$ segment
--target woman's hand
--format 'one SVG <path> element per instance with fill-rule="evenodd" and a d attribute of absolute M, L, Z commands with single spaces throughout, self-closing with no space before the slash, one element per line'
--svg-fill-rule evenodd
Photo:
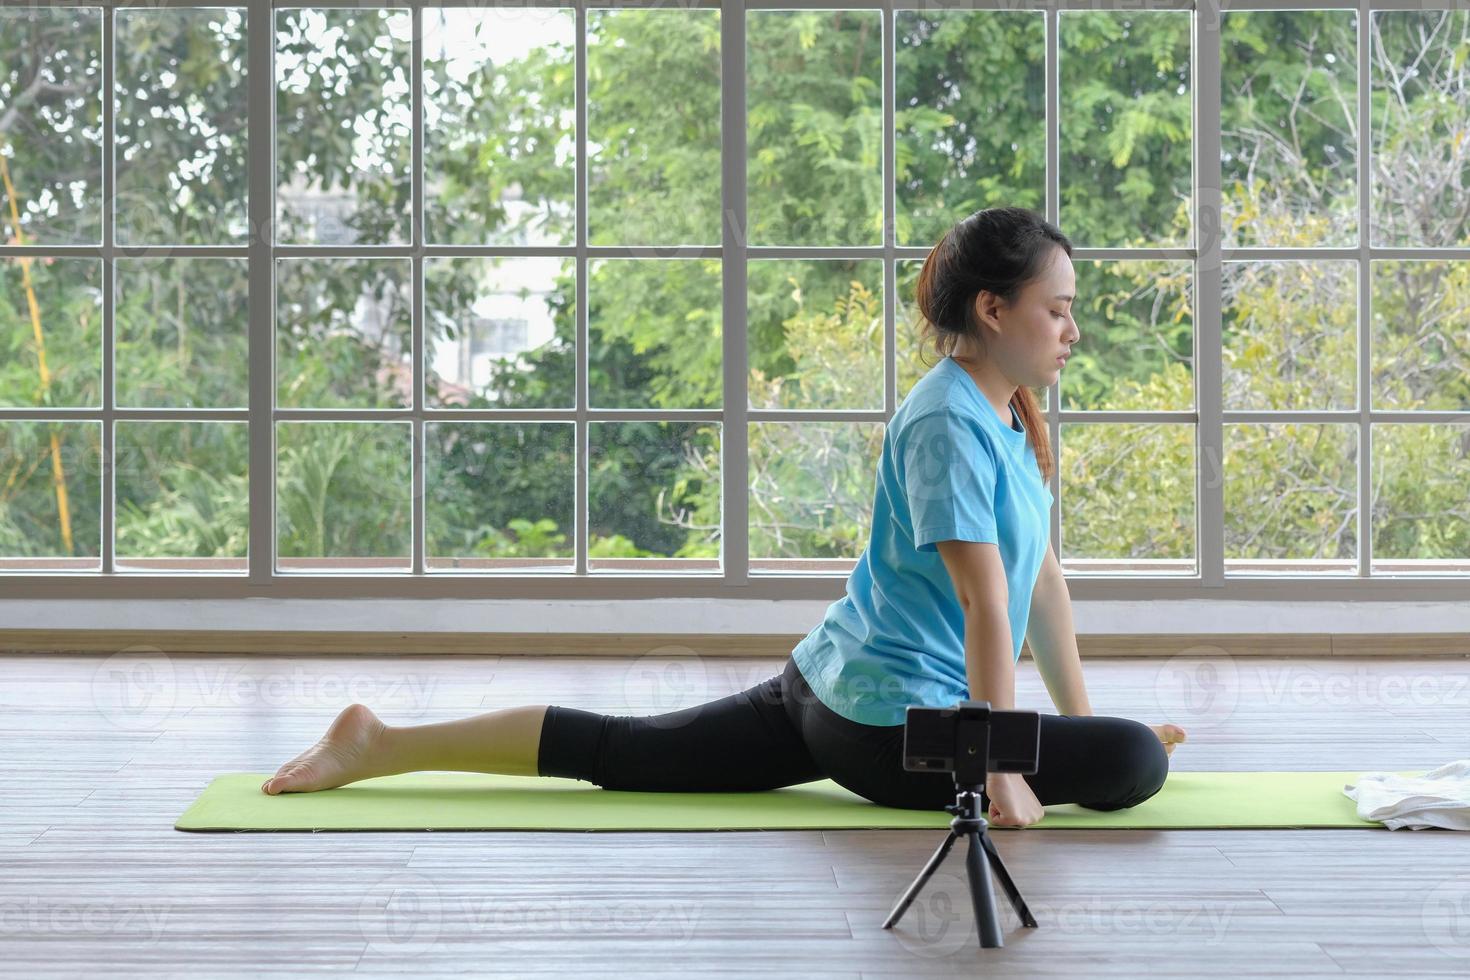
<path fill-rule="evenodd" d="M 1160 725 L 1153 725 L 1149 726 L 1159 738 L 1165 747 L 1166 754 L 1171 754 L 1176 744 L 1187 740 L 1186 734 L 1182 728 L 1171 723 L 1167 723 Z"/>
<path fill-rule="evenodd" d="M 988 774 L 985 791 L 990 800 L 987 818 L 992 825 L 1023 827 L 1038 822 L 1044 815 L 1044 809 L 1021 774 L 1001 772 Z"/>

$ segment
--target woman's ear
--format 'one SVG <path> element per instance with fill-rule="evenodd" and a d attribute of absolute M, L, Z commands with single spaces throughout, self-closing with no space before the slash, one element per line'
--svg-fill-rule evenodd
<path fill-rule="evenodd" d="M 998 315 L 1003 306 L 999 297 L 987 290 L 982 290 L 976 294 L 974 302 L 974 311 L 977 324 L 983 328 L 987 328 L 999 333 Z"/>

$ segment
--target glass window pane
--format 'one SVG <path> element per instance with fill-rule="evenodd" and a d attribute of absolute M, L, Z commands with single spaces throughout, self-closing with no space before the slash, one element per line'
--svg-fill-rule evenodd
<path fill-rule="evenodd" d="M 410 453 L 411 431 L 409 422 L 277 422 L 276 427 L 276 516 L 278 567 L 281 571 L 401 570 L 410 567 L 411 501 Z"/>
<path fill-rule="evenodd" d="M 884 405 L 882 260 L 762 260 L 748 263 L 749 403 L 751 408 L 834 409 L 882 409 Z"/>
<path fill-rule="evenodd" d="M 1222 14 L 1221 114 L 1222 216 L 1224 247 L 1281 246 L 1285 247 L 1350 246 L 1358 243 L 1357 156 L 1357 12 L 1350 10 L 1232 11 Z"/>
<path fill-rule="evenodd" d="M 923 333 L 923 316 L 914 300 L 914 287 L 919 281 L 919 274 L 923 267 L 923 259 L 899 259 L 894 264 L 894 286 L 898 293 L 894 298 L 894 334 L 898 344 L 898 404 L 902 404 L 918 381 L 934 369 L 936 357 L 932 342 L 920 360 L 920 339 Z"/>
<path fill-rule="evenodd" d="M 1442 574 L 1470 572 L 1470 499 L 1465 490 L 1470 484 L 1470 423 L 1436 424 L 1388 423 L 1372 426 L 1372 572 L 1392 574 L 1421 573 Z"/>
<path fill-rule="evenodd" d="M 286 9 L 276 11 L 276 132 L 277 186 L 276 241 L 284 243 L 319 244 L 392 244 L 408 242 L 410 231 L 411 98 L 409 93 L 411 16 L 408 10 Z"/>
<path fill-rule="evenodd" d="M 646 571 L 673 574 L 688 572 L 718 572 L 721 567 L 721 426 L 714 422 L 592 422 L 589 426 L 589 571 Z"/>
<path fill-rule="evenodd" d="M 244 9 L 204 9 L 118 10 L 115 21 L 117 62 L 114 80 L 117 177 L 115 234 L 118 244 L 233 244 L 246 240 L 248 91 Z"/>
<path fill-rule="evenodd" d="M 924 319 L 915 301 L 915 288 L 924 260 L 908 260 L 900 259 L 895 261 L 895 331 L 897 350 L 897 401 L 900 405 L 921 377 L 928 373 L 936 362 L 937 355 L 932 341 L 926 346 L 921 344 Z"/>
<path fill-rule="evenodd" d="M 1470 261 L 1375 261 L 1371 263 L 1372 281 L 1372 408 L 1383 410 L 1470 410 Z"/>
<path fill-rule="evenodd" d="M 680 5 L 670 9 L 588 10 L 588 235 L 590 244 L 719 244 L 722 237 L 720 143 L 720 11 L 692 10 Z"/>
<path fill-rule="evenodd" d="M 570 244 L 574 241 L 575 117 L 574 95 L 575 11 L 519 5 L 500 9 L 426 7 L 424 11 L 424 55 L 426 240 L 437 243 L 533 245 Z"/>
<path fill-rule="evenodd" d="M 0 421 L 0 530 L 0 570 L 100 570 L 101 458 L 100 422 Z"/>
<path fill-rule="evenodd" d="M 848 571 L 870 542 L 873 502 L 885 427 L 881 422 L 762 422 L 749 424 L 748 516 L 751 572 Z"/>
<path fill-rule="evenodd" d="M 0 8 L 0 242 L 23 245 L 98 244 L 101 239 L 101 143 L 102 115 L 101 12 L 97 7 Z"/>
<path fill-rule="evenodd" d="M 426 371 L 426 404 L 432 408 L 572 408 L 575 403 L 575 263 L 572 258 L 544 257 L 511 258 L 495 257 L 442 258 L 425 258 L 425 343 L 431 358 Z"/>
<path fill-rule="evenodd" d="M 1470 32 L 1470 10 L 1424 10 L 1420 11 L 1376 11 L 1372 14 L 1373 48 L 1371 132 L 1373 141 L 1371 221 L 1373 246 L 1470 246 L 1470 208 L 1465 208 L 1467 157 L 1465 120 L 1470 117 L 1470 73 L 1466 69 Z"/>
<path fill-rule="evenodd" d="M 896 231 L 898 244 L 933 246 L 949 226 L 965 215 L 995 204 L 1045 209 L 1044 15 L 1039 11 L 898 10 L 896 17 Z"/>
<path fill-rule="evenodd" d="M 1078 294 L 1072 306 L 1080 337 L 1058 379 L 1063 410 L 1190 410 L 1195 407 L 1192 264 L 1187 261 L 1124 260 L 1120 261 L 1073 259 Z"/>
<path fill-rule="evenodd" d="M 1357 455 L 1358 428 L 1357 424 L 1228 423 L 1224 424 L 1224 456 L 1225 560 L 1227 573 L 1357 574 Z"/>
<path fill-rule="evenodd" d="M 1074 244 L 1083 247 L 1150 247 L 1189 246 L 1193 241 L 1190 224 L 1192 166 L 1191 11 L 1128 11 L 1063 11 L 1060 15 L 1060 224 Z"/>
<path fill-rule="evenodd" d="M 1271 262 L 1224 262 L 1222 272 L 1224 408 L 1248 410 L 1297 409 L 1306 410 L 1354 409 L 1356 405 L 1358 346 L 1356 261 L 1275 261 Z"/>
<path fill-rule="evenodd" d="M 570 572 L 575 551 L 574 500 L 575 426 L 569 422 L 493 423 L 428 422 L 425 427 L 427 568 Z"/>
<path fill-rule="evenodd" d="M 589 262 L 589 333 L 591 337 L 590 402 L 596 408 L 719 408 L 723 389 L 722 314 L 722 274 L 719 260 L 635 259 Z"/>
<path fill-rule="evenodd" d="M 115 424 L 116 550 L 119 566 L 165 572 L 243 572 L 247 570 L 248 538 L 248 428 L 245 422 L 191 422 L 120 421 Z"/>
<path fill-rule="evenodd" d="M 182 407 L 245 408 L 248 404 L 248 259 L 178 258 L 118 259 L 114 270 L 117 291 L 115 371 L 117 405 L 128 407 Z"/>
<path fill-rule="evenodd" d="M 760 10 L 747 12 L 747 179 L 748 241 L 754 245 L 849 245 L 880 244 L 882 225 L 881 11 Z"/>
<path fill-rule="evenodd" d="M 412 404 L 410 260 L 370 258 L 277 259 L 276 379 L 278 407 L 309 408 L 398 408 Z"/>
<path fill-rule="evenodd" d="M 1067 423 L 1060 426 L 1060 508 L 1061 562 L 1067 571 L 1144 575 L 1197 573 L 1195 424 Z"/>
<path fill-rule="evenodd" d="M 20 257 L 0 260 L 0 406 L 100 407 L 101 369 L 101 262 L 94 259 Z"/>

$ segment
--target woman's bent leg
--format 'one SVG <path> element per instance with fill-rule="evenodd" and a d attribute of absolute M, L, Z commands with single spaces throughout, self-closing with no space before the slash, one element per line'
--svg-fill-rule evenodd
<path fill-rule="evenodd" d="M 1135 806 L 1159 792 L 1168 774 L 1168 756 L 1155 733 L 1142 723 L 1126 718 L 1099 716 L 1068 716 L 1040 713 L 1038 772 L 1022 776 L 1042 805 L 1074 803 L 1090 809 L 1113 810 Z M 903 768 L 903 725 L 883 727 L 860 725 L 835 713 L 818 701 L 799 674 L 788 697 L 801 705 L 801 729 L 808 749 L 833 780 L 851 791 L 881 805 L 907 809 L 941 809 L 956 802 L 953 774 L 909 771 Z M 989 795 L 982 793 L 983 808 L 988 811 Z"/>
<path fill-rule="evenodd" d="M 757 791 L 813 781 L 825 775 L 808 752 L 784 702 L 779 675 L 746 690 L 688 708 L 651 716 L 617 716 L 554 705 L 548 707 L 542 726 L 538 758 L 539 774 L 587 780 L 606 789 L 644 791 Z"/>
<path fill-rule="evenodd" d="M 1169 757 L 1158 737 L 1147 725 L 1132 719 L 1109 716 L 1075 716 L 1042 714 L 1038 773 L 1024 776 L 1041 804 L 1074 803 L 1089 809 L 1114 810 L 1133 807 L 1152 797 L 1162 788 L 1169 772 Z"/>

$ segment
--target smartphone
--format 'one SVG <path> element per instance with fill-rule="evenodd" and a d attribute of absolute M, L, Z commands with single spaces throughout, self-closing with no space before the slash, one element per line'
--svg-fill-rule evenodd
<path fill-rule="evenodd" d="M 945 709 L 910 705 L 906 710 L 903 766 L 910 771 L 957 771 L 956 760 L 965 761 L 983 743 L 987 744 L 986 771 L 1032 774 L 1037 771 L 1039 760 L 1039 713 L 1035 711 L 990 709 L 988 703 L 965 700 Z"/>

